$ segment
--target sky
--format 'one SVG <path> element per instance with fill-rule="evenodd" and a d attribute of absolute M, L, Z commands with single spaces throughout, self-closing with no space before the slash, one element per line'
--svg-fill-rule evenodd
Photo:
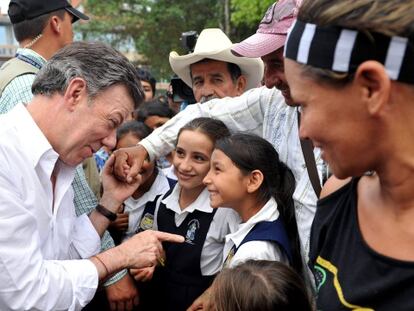
<path fill-rule="evenodd" d="M 8 5 L 10 1 L 11 0 L 0 0 L 1 13 L 7 13 Z"/>

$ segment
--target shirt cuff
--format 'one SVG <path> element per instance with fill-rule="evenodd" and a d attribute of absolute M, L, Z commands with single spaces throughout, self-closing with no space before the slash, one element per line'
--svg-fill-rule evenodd
<path fill-rule="evenodd" d="M 88 258 L 100 252 L 101 244 L 100 237 L 96 231 L 89 218 L 86 214 L 82 214 L 82 215 L 78 217 L 75 223 L 74 228 L 72 242 L 74 247 L 82 259 L 83 258 Z"/>
<path fill-rule="evenodd" d="M 114 275 L 106 281 L 103 285 L 106 287 L 112 285 L 117 282 L 125 276 L 128 272 L 126 269 L 124 269 Z"/>

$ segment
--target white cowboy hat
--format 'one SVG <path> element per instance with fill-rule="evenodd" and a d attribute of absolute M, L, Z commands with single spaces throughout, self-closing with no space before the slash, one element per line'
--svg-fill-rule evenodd
<path fill-rule="evenodd" d="M 206 58 L 226 62 L 233 63 L 239 66 L 243 75 L 245 75 L 247 81 L 246 90 L 260 86 L 264 70 L 264 66 L 262 60 L 259 58 L 254 58 L 238 57 L 232 54 L 231 49 L 233 45 L 229 38 L 224 33 L 221 29 L 215 28 L 210 29 L 204 29 L 200 34 L 195 46 L 193 53 L 180 56 L 177 52 L 172 51 L 169 56 L 169 61 L 173 70 L 188 86 L 192 87 L 192 81 L 190 73 L 190 65 Z"/>

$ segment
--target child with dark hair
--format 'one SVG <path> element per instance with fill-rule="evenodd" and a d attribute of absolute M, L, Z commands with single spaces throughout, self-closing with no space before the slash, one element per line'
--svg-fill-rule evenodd
<path fill-rule="evenodd" d="M 110 226 L 111 232 L 115 239 L 118 243 L 125 239 L 130 237 L 138 232 L 153 228 L 154 216 L 156 200 L 165 193 L 176 183 L 168 179 L 156 166 L 154 161 L 146 160 L 142 167 L 140 173 L 142 177 L 142 182 L 137 190 L 124 203 L 124 208 L 123 212 L 118 214 L 116 220 L 112 222 Z M 117 131 L 117 142 L 116 149 L 134 146 L 141 140 L 150 134 L 152 130 L 142 122 L 130 121 L 121 125 Z"/>
<path fill-rule="evenodd" d="M 239 221 L 238 215 L 229 209 L 214 209 L 210 206 L 209 195 L 203 181 L 210 167 L 210 160 L 216 140 L 231 135 L 223 122 L 209 118 L 197 118 L 187 124 L 179 131 L 173 163 L 178 181 L 177 185 L 163 196 L 159 203 L 159 207 L 156 212 L 156 228 L 161 231 L 179 234 L 185 236 L 186 242 L 179 246 L 168 243 L 163 244 L 166 255 L 165 267 L 158 267 L 154 276 L 153 281 L 155 288 L 150 296 L 145 297 L 145 293 L 141 295 L 144 306 L 146 297 L 153 297 L 147 309 L 156 310 L 186 310 L 196 298 L 208 288 L 216 275 L 222 268 L 222 255 L 225 238 L 232 228 L 236 228 Z"/>
<path fill-rule="evenodd" d="M 144 90 L 145 98 L 144 97 L 145 102 L 152 100 L 155 96 L 156 90 L 156 80 L 149 71 L 142 68 L 136 68 L 136 70 L 137 76 L 141 83 L 143 90 Z"/>
<path fill-rule="evenodd" d="M 158 99 L 154 99 L 143 104 L 135 111 L 135 119 L 138 121 L 144 122 L 146 125 L 153 129 L 160 127 L 175 115 L 174 111 L 170 109 L 167 103 L 163 102 Z"/>
<path fill-rule="evenodd" d="M 138 121 L 142 122 L 154 130 L 155 129 L 161 126 L 165 123 L 175 115 L 174 111 L 170 109 L 168 103 L 163 102 L 158 99 L 149 101 L 143 104 L 137 109 L 134 112 L 134 118 Z M 171 153 L 166 156 L 161 157 L 157 159 L 157 166 L 161 168 L 166 176 L 172 179 L 176 179 L 171 164 L 173 155 Z"/>
<path fill-rule="evenodd" d="M 210 170 L 204 180 L 210 195 L 211 206 L 215 208 L 221 206 L 230 207 L 240 215 L 242 221 L 237 231 L 226 236 L 226 244 L 224 248 L 225 265 L 231 267 L 250 259 L 274 260 L 289 263 L 299 274 L 303 275 L 303 265 L 292 197 L 295 187 L 294 176 L 288 167 L 280 161 L 277 152 L 271 144 L 259 136 L 239 133 L 217 141 L 212 157 Z"/>
<path fill-rule="evenodd" d="M 215 311 L 248 311 L 252 310 L 269 311 L 312 311 L 312 305 L 307 293 L 307 289 L 304 282 L 296 272 L 288 266 L 282 263 L 275 261 L 255 260 L 250 260 L 230 269 L 225 269 L 219 273 L 212 284 L 210 292 Z"/>

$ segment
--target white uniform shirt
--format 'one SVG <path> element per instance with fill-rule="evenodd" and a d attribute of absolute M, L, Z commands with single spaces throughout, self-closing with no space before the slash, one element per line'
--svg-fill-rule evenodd
<path fill-rule="evenodd" d="M 240 218 L 236 212 L 229 208 L 218 208 L 211 223 L 202 249 L 200 265 L 202 275 L 213 275 L 217 273 L 221 270 L 223 264 L 222 257 L 223 249 L 225 241 L 225 236 L 229 233 L 234 231 L 240 222 Z M 179 205 L 179 196 L 181 189 L 180 185 L 177 184 L 170 195 L 162 201 L 168 209 L 172 210 L 175 214 L 175 223 L 178 228 L 180 226 L 188 215 L 196 210 L 208 213 L 212 213 L 214 209 L 210 206 L 209 193 L 206 187 L 194 202 L 183 210 L 182 211 Z M 157 228 L 157 221 L 155 221 L 155 228 Z M 156 214 L 157 214 L 159 205 L 158 203 Z"/>
<path fill-rule="evenodd" d="M 98 285 L 98 273 L 93 263 L 88 260 L 66 260 L 71 259 L 87 258 L 100 251 L 100 238 L 86 215 L 76 217 L 73 202 L 73 193 L 71 185 L 75 169 L 66 165 L 58 160 L 58 156 L 23 105 L 19 104 L 10 113 L 0 116 L 0 226 L 1 230 L 0 241 L 0 310 L 79 310 L 92 299 Z M 54 169 L 56 173 L 55 192 L 53 196 L 51 176 Z"/>
<path fill-rule="evenodd" d="M 262 136 L 272 144 L 279 154 L 280 159 L 292 170 L 296 181 L 296 187 L 293 197 L 295 205 L 295 212 L 301 242 L 307 261 L 308 257 L 311 225 L 316 211 L 317 197 L 312 187 L 309 177 L 301 148 L 298 130 L 297 109 L 286 105 L 284 98 L 278 90 L 262 87 L 247 91 L 239 97 L 218 99 L 214 99 L 206 103 L 190 105 L 163 126 L 157 129 L 150 135 L 140 142 L 148 152 L 151 158 L 172 152 L 179 129 L 192 119 L 199 117 L 213 117 L 222 120 L 232 132 L 240 131 L 253 133 Z M 324 169 L 323 161 L 320 156 L 320 150 L 315 148 L 314 153 L 320 178 Z"/>
<path fill-rule="evenodd" d="M 158 195 L 165 194 L 170 188 L 167 178 L 159 169 L 157 176 L 149 190 L 143 194 L 140 198 L 134 199 L 131 195 L 124 203 L 125 207 L 123 211 L 129 214 L 129 222 L 127 231 L 125 234 L 125 239 L 129 238 L 135 234 L 138 227 L 139 227 L 142 216 L 147 202 L 154 201 Z"/>
<path fill-rule="evenodd" d="M 280 216 L 277 207 L 277 203 L 272 197 L 263 207 L 260 211 L 248 220 L 247 222 L 239 224 L 237 231 L 231 233 L 226 236 L 226 242 L 223 251 L 223 262 L 229 267 L 233 267 L 250 259 L 255 260 L 266 260 L 281 261 L 289 264 L 289 262 L 286 256 L 275 242 L 267 241 L 249 241 L 239 246 L 246 236 L 257 223 L 264 221 L 275 221 Z M 233 246 L 240 247 L 237 251 L 227 262 L 225 262 L 227 257 Z"/>

